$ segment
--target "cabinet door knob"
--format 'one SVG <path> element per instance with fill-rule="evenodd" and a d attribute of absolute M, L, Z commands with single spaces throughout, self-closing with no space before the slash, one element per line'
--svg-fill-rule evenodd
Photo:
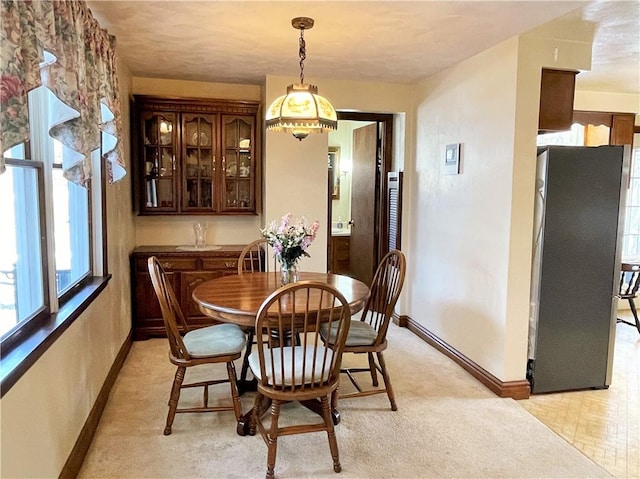
<path fill-rule="evenodd" d="M 173 265 L 171 262 L 163 262 L 161 264 L 164 269 L 171 269 Z"/>

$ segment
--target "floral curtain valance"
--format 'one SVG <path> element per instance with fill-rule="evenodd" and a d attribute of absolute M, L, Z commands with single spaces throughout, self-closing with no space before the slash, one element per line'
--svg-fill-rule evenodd
<path fill-rule="evenodd" d="M 100 27 L 83 0 L 1 0 L 2 13 L 0 71 L 1 75 L 0 148 L 1 153 L 29 139 L 29 116 L 27 100 L 28 92 L 42 85 L 46 86 L 60 101 L 59 106 L 50 116 L 49 135 L 77 153 L 64 159 L 63 166 L 65 177 L 77 184 L 85 185 L 91 176 L 90 153 L 99 148 L 102 133 L 103 156 L 106 160 L 109 183 L 118 181 L 126 174 L 122 152 L 122 129 L 118 83 L 116 73 L 115 39 Z M 4 159 L 0 156 L 0 173 L 4 172 Z"/>

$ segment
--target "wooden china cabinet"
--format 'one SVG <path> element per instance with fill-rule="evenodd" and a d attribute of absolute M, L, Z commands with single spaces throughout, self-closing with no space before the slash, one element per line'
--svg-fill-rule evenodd
<path fill-rule="evenodd" d="M 171 98 L 152 96 L 134 95 L 132 107 L 132 133 L 134 176 L 134 203 L 139 215 L 255 215 L 260 208 L 261 161 L 259 148 L 261 124 L 260 102 L 205 99 Z M 204 281 L 228 274 L 237 274 L 237 262 L 244 245 L 226 245 L 214 250 L 186 250 L 173 246 L 139 246 L 130 254 L 131 268 L 133 328 L 134 340 L 165 335 L 163 319 L 147 268 L 147 261 L 150 256 L 157 256 L 169 278 L 189 326 L 198 327 L 212 324 L 213 320 L 202 314 L 191 298 L 192 290 Z"/>
<path fill-rule="evenodd" d="M 135 195 L 139 215 L 237 215 L 256 214 L 259 208 L 260 200 L 259 102 L 199 99 L 182 99 L 135 95 L 133 102 L 133 151 L 137 185 Z"/>

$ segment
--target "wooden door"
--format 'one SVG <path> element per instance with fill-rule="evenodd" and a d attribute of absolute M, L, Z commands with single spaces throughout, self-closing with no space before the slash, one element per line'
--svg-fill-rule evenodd
<path fill-rule="evenodd" d="M 370 286 L 376 262 L 375 254 L 376 248 L 376 213 L 375 209 L 376 201 L 376 177 L 377 123 L 353 130 L 352 173 L 351 235 L 350 242 L 350 268 L 351 276 Z"/>

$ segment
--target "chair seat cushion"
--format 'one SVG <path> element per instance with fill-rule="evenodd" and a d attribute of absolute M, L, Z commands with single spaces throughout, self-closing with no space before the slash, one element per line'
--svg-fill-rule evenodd
<path fill-rule="evenodd" d="M 184 344 L 189 354 L 195 358 L 199 358 L 232 354 L 238 353 L 242 351 L 246 342 L 246 338 L 244 333 L 239 326 L 232 324 L 220 324 L 197 329 L 188 332 L 183 338 Z"/>
<path fill-rule="evenodd" d="M 314 352 L 317 349 L 312 346 L 297 346 L 293 347 L 289 346 L 283 348 L 283 354 L 280 353 L 280 348 L 274 348 L 275 353 L 273 358 L 275 374 L 275 385 L 281 386 L 294 384 L 298 385 L 302 384 L 303 370 L 303 357 L 304 359 L 304 372 L 305 384 L 310 384 L 313 371 L 318 379 L 322 373 L 322 381 L 327 380 L 329 376 L 332 362 L 333 354 L 332 350 L 323 346 L 318 346 L 314 362 Z M 249 365 L 253 374 L 258 380 L 262 380 L 258 351 L 253 351 L 249 357 Z M 264 348 L 267 378 L 268 384 L 274 385 L 274 379 L 271 370 L 271 363 L 272 349 Z M 284 356 L 284 382 L 282 376 L 282 370 L 281 357 Z M 292 355 L 294 360 L 292 367 Z M 295 382 L 291 381 L 294 376 Z"/>
<path fill-rule="evenodd" d="M 376 330 L 367 323 L 359 320 L 351 320 L 347 338 L 345 344 L 346 347 L 357 346 L 368 346 L 374 343 L 378 334 Z M 328 337 L 329 326 L 326 323 L 321 326 L 321 334 L 324 338 L 328 338 L 330 344 L 333 344 L 335 340 L 336 328 L 336 324 L 332 325 L 330 336 Z"/>

